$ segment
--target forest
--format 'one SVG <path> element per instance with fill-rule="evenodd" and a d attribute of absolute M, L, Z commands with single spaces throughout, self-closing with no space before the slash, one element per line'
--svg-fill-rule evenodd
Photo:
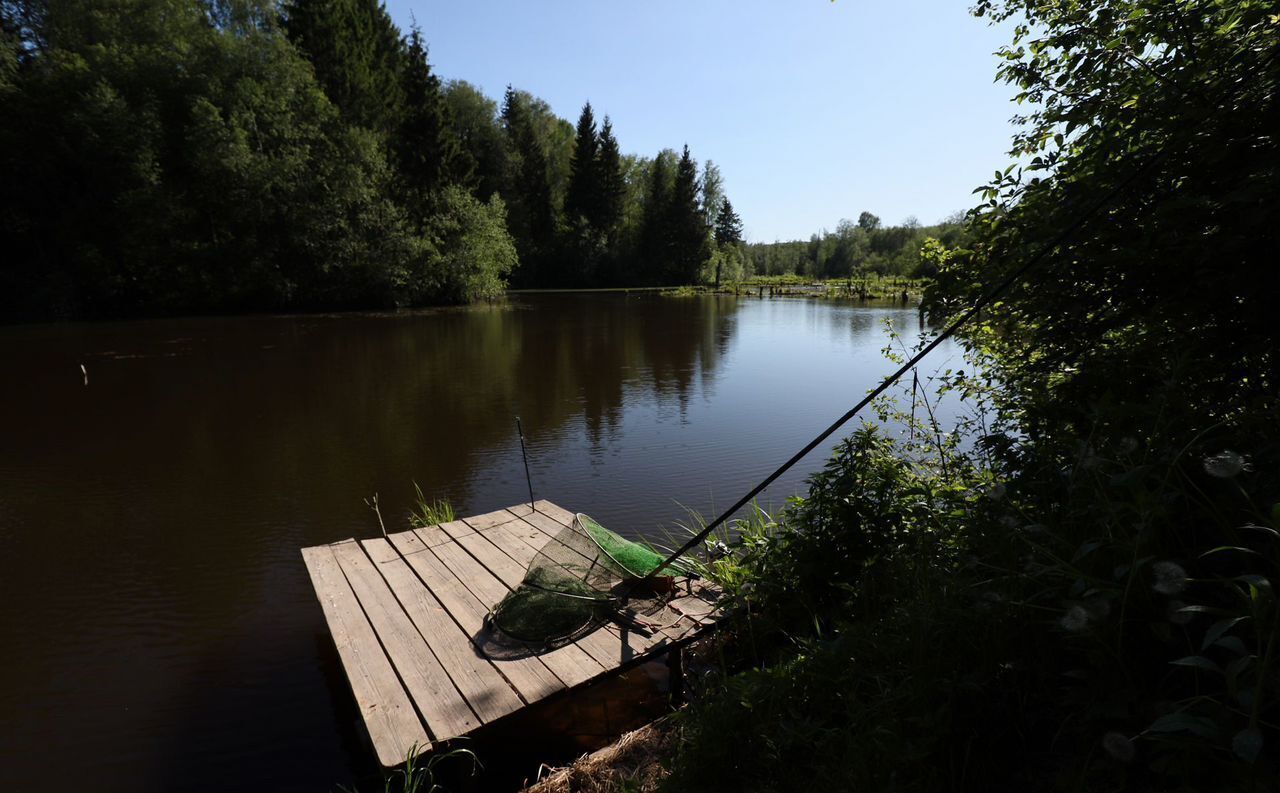
<path fill-rule="evenodd" d="M 914 218 L 908 218 L 900 225 L 886 227 L 874 213 L 863 211 L 856 222 L 848 219 L 840 220 L 834 232 L 826 230 L 812 235 L 809 240 L 747 244 L 744 250 L 747 275 L 796 275 L 822 279 L 846 278 L 869 274 L 931 277 L 937 274 L 939 264 L 950 252 L 963 249 L 966 242 L 964 213 L 958 213 L 932 226 L 923 226 Z"/>
<path fill-rule="evenodd" d="M 0 322 L 261 311 L 400 307 L 491 299 L 510 285 L 524 288 L 686 284 L 711 279 L 724 251 L 736 256 L 742 225 L 725 196 L 718 166 L 671 147 L 648 157 L 622 153 L 609 118 L 585 102 L 576 126 L 556 116 L 547 103 L 510 85 L 499 102 L 462 80 L 442 81 L 430 64 L 425 33 L 398 29 L 379 0 L 125 0 L 108 4 L 85 0 L 3 0 L 0 4 L 0 242 Z"/>

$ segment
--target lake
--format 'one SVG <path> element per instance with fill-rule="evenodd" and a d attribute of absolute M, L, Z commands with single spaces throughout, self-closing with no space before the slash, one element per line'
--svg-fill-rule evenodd
<path fill-rule="evenodd" d="M 887 319 L 912 336 L 922 328 L 915 308 L 800 299 L 602 293 L 516 295 L 506 304 L 413 313 L 189 319 L 0 328 L 0 593 L 5 651 L 0 666 L 0 788 L 108 790 L 327 790 L 367 773 L 373 764 L 354 727 L 356 714 L 298 548 L 381 531 L 364 500 L 376 493 L 389 529 L 403 529 L 416 482 L 430 496 L 448 497 L 460 516 L 498 509 L 528 498 L 514 417 L 523 419 L 535 495 L 591 515 L 622 534 L 660 538 L 693 508 L 709 514 L 731 503 L 853 404 L 894 367 L 882 357 Z M 768 490 L 762 502 L 779 506 L 829 454 L 820 448 Z M 959 351 L 945 344 L 930 365 L 959 364 Z"/>

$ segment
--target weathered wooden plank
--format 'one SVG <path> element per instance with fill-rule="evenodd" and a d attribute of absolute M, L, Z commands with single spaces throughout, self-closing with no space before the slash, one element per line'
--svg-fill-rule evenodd
<path fill-rule="evenodd" d="M 467 646 L 471 652 L 477 652 L 471 639 L 481 631 L 487 608 L 438 558 L 414 531 L 390 535 L 391 542 L 422 581 L 468 637 Z M 536 657 L 493 661 L 493 666 L 505 676 L 527 702 L 532 703 L 565 688 L 564 682 Z"/>
<path fill-rule="evenodd" d="M 570 526 L 574 520 L 575 514 L 547 500 L 537 500 L 534 505 L 536 513 L 547 515 L 564 526 Z"/>
<path fill-rule="evenodd" d="M 536 530 L 511 515 L 511 521 L 496 525 L 485 531 L 461 535 L 457 538 L 460 545 L 498 577 L 510 590 L 520 584 L 528 564 L 536 553 L 520 535 L 518 524 L 527 532 L 540 537 Z M 651 648 L 655 643 L 631 631 L 620 633 L 615 626 L 609 625 L 581 637 L 574 643 L 599 663 L 603 669 L 611 670 Z"/>
<path fill-rule="evenodd" d="M 373 563 L 358 543 L 343 543 L 332 550 L 387 654 L 423 718 L 429 731 L 437 741 L 463 735 L 479 727 L 480 722 L 395 597 Z"/>
<path fill-rule="evenodd" d="M 364 540 L 362 544 L 396 598 L 476 715 L 486 724 L 521 708 L 524 702 L 500 672 L 487 660 L 477 655 L 468 636 L 427 588 L 386 538 Z"/>
<path fill-rule="evenodd" d="M 431 743 L 409 696 L 401 685 L 372 628 L 361 609 L 330 547 L 322 546 L 302 549 L 303 557 L 347 677 L 379 761 L 383 767 L 393 767 L 403 762 L 411 751 L 423 752 L 430 749 Z"/>
<path fill-rule="evenodd" d="M 476 516 L 467 517 L 462 520 L 473 529 L 479 531 L 511 521 L 514 517 L 507 509 L 502 509 Z"/>
<path fill-rule="evenodd" d="M 431 546 L 431 550 L 482 603 L 497 604 L 510 590 L 495 576 L 456 542 L 451 543 L 435 542 L 440 532 L 449 535 L 456 530 L 461 537 L 472 530 L 461 520 L 438 526 L 417 530 Z M 572 687 L 605 673 L 604 667 L 584 651 L 574 645 L 568 645 L 536 656 L 551 669 L 567 686 Z"/>

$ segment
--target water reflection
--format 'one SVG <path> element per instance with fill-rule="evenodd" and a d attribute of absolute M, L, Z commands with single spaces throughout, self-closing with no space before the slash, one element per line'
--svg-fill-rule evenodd
<path fill-rule="evenodd" d="M 0 631 L 22 643 L 0 663 L 0 790 L 29 787 L 70 758 L 104 789 L 160 790 L 259 787 L 325 789 L 351 778 L 369 759 L 349 728 L 353 714 L 297 548 L 379 531 L 362 499 L 376 492 L 393 529 L 408 510 L 414 481 L 468 515 L 516 503 L 527 497 L 513 417 L 524 419 L 536 493 L 629 534 L 647 534 L 682 517 L 681 504 L 707 511 L 730 502 L 859 398 L 889 368 L 880 355 L 885 317 L 914 330 L 915 311 L 804 301 L 605 294 L 526 296 L 502 306 L 391 315 L 219 318 L 0 328 L 0 598 Z M 769 498 L 779 504 L 826 455 L 822 450 L 771 489 Z"/>

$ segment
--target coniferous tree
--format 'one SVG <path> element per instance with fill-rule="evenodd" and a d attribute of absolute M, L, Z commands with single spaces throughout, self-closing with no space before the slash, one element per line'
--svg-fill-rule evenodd
<path fill-rule="evenodd" d="M 573 228 L 582 225 L 590 225 L 595 214 L 594 208 L 600 194 L 598 160 L 599 139 L 591 106 L 588 101 L 583 108 L 577 125 L 568 188 L 565 199 L 564 213 L 567 223 Z"/>
<path fill-rule="evenodd" d="M 720 246 L 741 244 L 743 228 L 741 220 L 733 208 L 730 200 L 726 197 L 722 202 L 715 226 L 715 243 Z"/>
<path fill-rule="evenodd" d="M 636 280 L 643 283 L 658 284 L 663 282 L 669 269 L 669 219 L 671 200 L 670 174 L 667 152 L 663 151 L 655 158 L 650 168 L 648 186 L 646 192 L 639 249 L 640 259 Z"/>
<path fill-rule="evenodd" d="M 669 256 L 667 262 L 667 277 L 670 283 L 687 284 L 694 283 L 711 254 L 709 233 L 699 201 L 699 184 L 697 176 L 697 167 L 686 144 L 677 167 L 668 213 Z"/>
<path fill-rule="evenodd" d="M 416 27 L 409 36 L 402 73 L 403 110 L 393 144 L 400 176 L 406 194 L 420 214 L 424 214 L 429 200 L 449 183 L 466 180 L 470 174 L 457 172 L 464 169 L 463 153 L 453 132 L 441 94 L 439 80 L 431 71 L 421 33 Z"/>
<path fill-rule="evenodd" d="M 510 154 L 508 181 L 509 187 L 503 194 L 510 208 L 511 228 L 520 254 L 521 264 L 518 276 L 525 284 L 544 283 L 541 279 L 550 275 L 543 266 L 543 258 L 549 254 L 555 227 L 555 212 L 546 154 L 533 126 L 533 120 L 525 100 L 509 85 L 504 97 L 501 119 L 508 141 Z"/>
<path fill-rule="evenodd" d="M 600 131 L 598 153 L 598 193 L 595 198 L 593 210 L 594 224 L 605 236 L 611 248 L 616 245 L 618 231 L 622 222 L 626 185 L 622 170 L 622 162 L 618 143 L 613 134 L 611 121 L 606 115 Z"/>
<path fill-rule="evenodd" d="M 404 99 L 400 72 L 404 63 L 404 49 L 400 33 L 380 0 L 293 0 L 286 8 L 286 27 L 290 36 L 308 57 L 324 90 L 348 121 L 389 136 L 396 132 Z"/>

